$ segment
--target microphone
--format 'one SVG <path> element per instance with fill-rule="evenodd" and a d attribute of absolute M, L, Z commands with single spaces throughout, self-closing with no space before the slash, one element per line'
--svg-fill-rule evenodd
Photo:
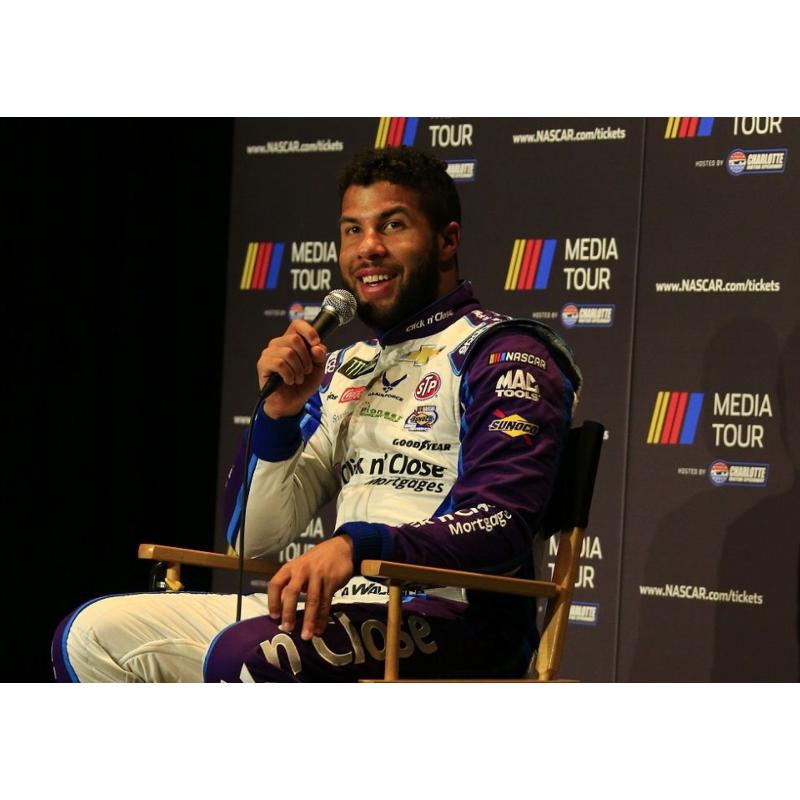
<path fill-rule="evenodd" d="M 324 298 L 321 310 L 311 324 L 322 340 L 339 327 L 352 321 L 356 312 L 356 301 L 354 297 L 349 291 L 342 289 L 335 289 Z M 268 379 L 259 395 L 259 402 L 261 402 L 278 389 L 283 382 L 282 377 L 277 373 L 273 373 Z"/>

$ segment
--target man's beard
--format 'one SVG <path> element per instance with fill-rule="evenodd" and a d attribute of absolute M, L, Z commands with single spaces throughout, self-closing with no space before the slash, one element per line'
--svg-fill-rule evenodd
<path fill-rule="evenodd" d="M 439 271 L 438 252 L 434 245 L 423 262 L 418 265 L 411 280 L 399 288 L 395 301 L 389 308 L 378 309 L 369 303 L 358 300 L 357 311 L 358 316 L 366 325 L 375 330 L 385 332 L 399 324 L 438 299 L 439 281 Z"/>

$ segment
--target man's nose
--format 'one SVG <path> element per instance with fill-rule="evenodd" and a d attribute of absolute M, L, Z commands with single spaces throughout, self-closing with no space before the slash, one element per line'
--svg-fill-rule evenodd
<path fill-rule="evenodd" d="M 382 257 L 386 255 L 386 249 L 382 238 L 379 231 L 375 229 L 366 229 L 359 244 L 359 255 L 364 258 L 371 259 Z"/>

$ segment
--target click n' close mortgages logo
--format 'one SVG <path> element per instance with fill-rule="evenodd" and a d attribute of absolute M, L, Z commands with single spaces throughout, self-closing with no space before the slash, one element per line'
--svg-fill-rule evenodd
<path fill-rule="evenodd" d="M 379 125 L 375 141 L 375 148 L 398 147 L 402 145 L 413 146 L 416 135 L 419 118 L 393 118 L 385 117 L 380 119 Z"/>
<path fill-rule="evenodd" d="M 683 391 L 659 391 L 656 400 L 652 415 L 647 438 L 647 444 L 674 444 L 689 445 L 693 444 L 703 403 L 704 394 L 696 392 L 691 393 Z"/>
<path fill-rule="evenodd" d="M 557 239 L 517 239 L 514 244 L 505 282 L 505 290 L 513 291 L 534 289 L 539 290 L 547 288 L 556 247 Z"/>

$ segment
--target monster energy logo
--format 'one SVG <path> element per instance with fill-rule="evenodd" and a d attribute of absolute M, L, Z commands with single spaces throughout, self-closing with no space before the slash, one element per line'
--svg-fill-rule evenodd
<path fill-rule="evenodd" d="M 371 372 L 376 368 L 379 357 L 377 354 L 374 358 L 368 361 L 357 357 L 352 358 L 339 367 L 338 372 L 350 379 L 355 379 Z"/>

